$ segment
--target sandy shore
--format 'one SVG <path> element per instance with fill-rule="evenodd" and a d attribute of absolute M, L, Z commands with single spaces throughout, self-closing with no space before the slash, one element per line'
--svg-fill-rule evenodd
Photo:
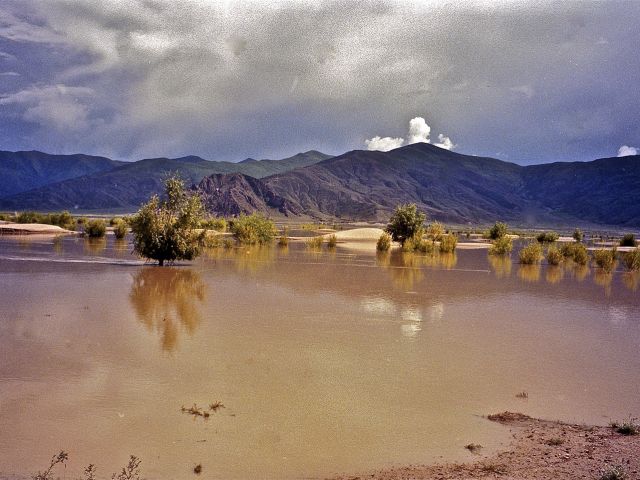
<path fill-rule="evenodd" d="M 413 465 L 370 472 L 360 475 L 337 476 L 333 480 L 345 480 L 368 479 L 385 480 L 454 479 L 458 480 L 479 478 L 511 480 L 586 479 L 598 480 L 615 466 L 620 466 L 626 475 L 625 479 L 640 479 L 640 435 L 628 436 L 618 433 L 610 427 L 595 427 L 534 419 L 521 414 L 506 413 L 488 416 L 488 421 L 494 421 L 502 424 L 512 432 L 512 440 L 506 449 L 492 455 L 484 456 L 481 449 L 469 463 L 425 465 Z"/>
<path fill-rule="evenodd" d="M 77 232 L 70 231 L 54 225 L 31 223 L 19 224 L 21 223 L 2 223 L 0 226 L 0 235 L 29 235 L 33 234 L 46 235 L 73 234 Z"/>

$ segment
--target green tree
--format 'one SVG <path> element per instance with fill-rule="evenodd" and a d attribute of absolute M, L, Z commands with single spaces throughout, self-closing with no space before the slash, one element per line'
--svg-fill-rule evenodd
<path fill-rule="evenodd" d="M 197 195 L 190 195 L 185 189 L 184 183 L 179 177 L 171 176 L 165 182 L 165 198 L 160 199 L 156 194 L 143 206 L 131 220 L 131 230 L 133 234 L 134 252 L 147 259 L 157 260 L 161 267 L 165 261 L 172 262 L 176 260 L 192 260 L 198 256 L 203 245 L 206 231 L 197 231 L 200 224 L 203 209 L 200 199 Z"/>
<path fill-rule="evenodd" d="M 488 233 L 488 237 L 493 240 L 500 239 L 507 235 L 508 227 L 506 223 L 500 222 L 495 222 L 494 226 L 491 227 Z"/>
<path fill-rule="evenodd" d="M 397 206 L 385 230 L 391 235 L 393 240 L 399 242 L 404 245 L 406 240 L 413 237 L 418 232 L 422 231 L 424 222 L 426 218 L 425 214 L 417 210 L 416 204 L 402 204 Z"/>

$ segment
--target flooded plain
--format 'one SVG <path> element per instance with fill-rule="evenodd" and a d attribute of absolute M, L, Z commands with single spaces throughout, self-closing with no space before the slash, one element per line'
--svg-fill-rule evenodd
<path fill-rule="evenodd" d="M 134 454 L 141 458 L 144 477 L 161 479 L 194 477 L 193 468 L 200 463 L 205 478 L 311 478 L 396 465 L 473 458 L 464 445 L 481 444 L 487 454 L 509 441 L 508 429 L 485 420 L 482 415 L 509 410 L 543 418 L 604 425 L 640 412 L 640 303 L 638 276 L 618 271 L 608 275 L 589 268 L 517 265 L 517 251 L 508 260 L 488 258 L 486 250 L 459 250 L 456 255 L 431 257 L 394 252 L 386 255 L 343 249 L 315 252 L 298 243 L 287 248 L 212 249 L 195 262 L 161 268 L 143 264 L 130 254 L 130 246 L 111 237 L 96 243 L 72 237 L 34 239 L 0 238 L 0 476 L 26 476 L 46 467 L 53 453 L 68 451 L 71 460 L 61 476 L 74 479 L 89 462 L 97 465 L 99 477 L 108 478 Z M 194 405 L 209 417 L 183 412 Z"/>

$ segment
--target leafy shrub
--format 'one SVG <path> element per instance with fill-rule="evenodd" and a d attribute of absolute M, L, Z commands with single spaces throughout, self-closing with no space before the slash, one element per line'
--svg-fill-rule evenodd
<path fill-rule="evenodd" d="M 212 233 L 208 233 L 204 236 L 203 241 L 203 247 L 208 248 L 218 248 L 222 245 L 222 241 L 221 236 Z"/>
<path fill-rule="evenodd" d="M 637 244 L 634 234 L 629 233 L 624 235 L 620 241 L 620 246 L 625 246 L 635 247 Z"/>
<path fill-rule="evenodd" d="M 217 218 L 212 218 L 205 220 L 201 221 L 201 228 L 210 229 L 220 232 L 225 232 L 227 229 L 227 223 L 225 219 L 221 217 Z"/>
<path fill-rule="evenodd" d="M 496 239 L 489 248 L 488 253 L 491 255 L 506 255 L 510 254 L 513 248 L 513 243 L 511 238 L 505 235 Z"/>
<path fill-rule="evenodd" d="M 493 240 L 497 240 L 502 238 L 506 236 L 508 231 L 508 227 L 506 223 L 500 222 L 495 222 L 495 224 L 489 229 L 488 234 L 488 238 Z"/>
<path fill-rule="evenodd" d="M 537 264 L 541 262 L 542 256 L 543 251 L 541 245 L 537 243 L 531 243 L 521 249 L 519 253 L 519 260 L 521 264 Z"/>
<path fill-rule="evenodd" d="M 550 231 L 548 232 L 542 232 L 538 234 L 536 238 L 538 242 L 543 243 L 552 243 L 558 240 L 559 236 L 556 232 Z"/>
<path fill-rule="evenodd" d="M 393 240 L 404 244 L 409 239 L 416 236 L 417 233 L 422 231 L 423 225 L 427 215 L 418 211 L 416 204 L 402 204 L 397 206 L 385 230 L 391 235 Z"/>
<path fill-rule="evenodd" d="M 452 234 L 447 234 L 441 238 L 439 249 L 441 253 L 451 253 L 455 251 L 457 244 L 458 239 L 457 239 L 456 235 Z"/>
<path fill-rule="evenodd" d="M 640 269 L 640 247 L 636 247 L 633 251 L 624 253 L 622 256 L 622 260 L 623 264 L 627 269 L 632 271 Z"/>
<path fill-rule="evenodd" d="M 376 250 L 382 252 L 387 251 L 390 249 L 391 245 L 391 236 L 388 232 L 383 232 L 378 239 L 376 245 Z"/>
<path fill-rule="evenodd" d="M 335 248 L 337 244 L 337 238 L 335 234 L 333 234 L 328 237 L 327 244 L 328 248 Z"/>
<path fill-rule="evenodd" d="M 563 256 L 558 248 L 554 247 L 555 246 L 550 246 L 547 251 L 546 258 L 548 264 L 553 265 L 559 265 L 563 258 Z"/>
<path fill-rule="evenodd" d="M 230 226 L 230 230 L 241 244 L 266 244 L 271 242 L 278 233 L 273 221 L 272 221 L 259 214 L 255 214 L 248 215 L 243 215 L 233 220 Z"/>
<path fill-rule="evenodd" d="M 611 272 L 615 266 L 616 254 L 615 250 L 602 249 L 594 250 L 593 256 L 595 264 L 606 272 Z"/>
<path fill-rule="evenodd" d="M 572 259 L 576 263 L 580 265 L 586 265 L 588 262 L 588 253 L 586 248 L 583 244 L 579 243 L 568 243 L 561 245 L 559 250 L 562 256 L 566 259 Z"/>
<path fill-rule="evenodd" d="M 100 219 L 95 219 L 88 221 L 84 229 L 84 233 L 91 238 L 99 238 L 104 236 L 106 232 L 106 225 L 104 220 Z"/>
<path fill-rule="evenodd" d="M 200 199 L 197 195 L 189 195 L 185 189 L 184 183 L 179 177 L 170 177 L 165 182 L 165 194 L 166 198 L 162 200 L 155 194 L 149 202 L 143 205 L 131 221 L 131 227 L 134 238 L 134 252 L 145 258 L 157 260 L 161 266 L 167 261 L 171 262 L 182 259 L 190 260 L 199 255 L 206 233 L 195 231 L 199 226 L 203 209 Z"/>
<path fill-rule="evenodd" d="M 120 219 L 113 227 L 113 230 L 114 234 L 117 239 L 121 239 L 125 237 L 128 230 L 127 226 L 124 220 Z"/>
<path fill-rule="evenodd" d="M 578 228 L 576 228 L 573 233 L 573 235 L 572 235 L 575 241 L 579 243 L 583 241 L 584 236 L 582 231 Z"/>
<path fill-rule="evenodd" d="M 113 227 L 115 226 L 123 220 L 121 217 L 112 217 L 109 221 L 109 226 Z"/>
<path fill-rule="evenodd" d="M 439 222 L 435 221 L 428 225 L 426 231 L 426 236 L 433 242 L 440 241 L 443 237 L 444 233 L 444 229 L 443 225 Z"/>

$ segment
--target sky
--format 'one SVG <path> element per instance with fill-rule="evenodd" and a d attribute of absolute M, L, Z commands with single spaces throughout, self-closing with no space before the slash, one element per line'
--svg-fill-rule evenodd
<path fill-rule="evenodd" d="M 592 159 L 637 153 L 640 137 L 640 1 L 408 1 L 268 1 L 63 0 L 1 0 L 0 5 L 0 149 L 95 154 L 125 160 L 162 156 L 198 155 L 206 159 L 237 161 L 246 158 L 281 158 L 314 148 L 333 155 L 356 149 L 388 149 L 422 140 L 460 153 L 494 157 L 521 164 Z"/>

